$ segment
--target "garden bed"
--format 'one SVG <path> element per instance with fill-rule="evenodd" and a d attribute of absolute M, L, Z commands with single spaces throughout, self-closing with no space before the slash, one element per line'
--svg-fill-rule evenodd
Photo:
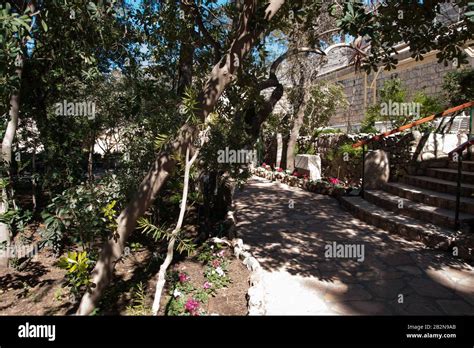
<path fill-rule="evenodd" d="M 306 175 L 302 175 L 296 171 L 291 173 L 280 168 L 273 169 L 264 163 L 262 166 L 253 170 L 253 174 L 271 181 L 277 181 L 293 187 L 298 187 L 311 192 L 328 195 L 336 197 L 340 197 L 345 195 L 354 194 L 359 191 L 359 187 L 353 186 L 337 178 L 323 178 L 320 180 L 310 180 Z"/>
<path fill-rule="evenodd" d="M 74 314 L 78 304 L 74 297 L 64 285 L 66 271 L 57 266 L 58 257 L 49 248 L 45 248 L 26 263 L 20 265 L 20 269 L 0 269 L 0 315 L 69 315 Z M 98 308 L 93 314 L 97 315 L 151 315 L 151 310 L 156 282 L 156 275 L 162 260 L 145 247 L 132 247 L 129 254 L 122 259 L 117 265 L 114 279 L 105 294 Z M 195 314 L 206 315 L 247 315 L 247 303 L 246 294 L 249 287 L 249 273 L 239 260 L 234 257 L 229 249 L 223 248 L 220 259 L 225 262 L 225 274 L 229 281 L 227 285 L 214 291 L 209 290 L 209 296 L 205 302 L 199 304 L 200 312 Z M 206 281 L 204 273 L 208 268 L 207 263 L 194 257 L 182 257 L 177 256 L 176 261 L 170 268 L 169 275 L 183 273 L 189 277 L 189 285 L 196 289 L 200 289 Z M 175 284 L 171 281 L 172 277 L 168 276 L 166 287 L 163 293 L 160 314 L 165 314 L 171 298 L 170 294 Z M 32 228 L 31 236 L 37 235 Z M 188 311 L 183 311 L 182 315 L 188 315 Z"/>

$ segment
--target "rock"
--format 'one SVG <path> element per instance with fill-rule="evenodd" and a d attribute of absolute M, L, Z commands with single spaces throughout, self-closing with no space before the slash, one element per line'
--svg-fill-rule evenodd
<path fill-rule="evenodd" d="M 240 258 L 242 258 L 244 260 L 250 257 L 251 256 L 250 253 L 249 253 L 246 251 L 241 251 L 240 254 Z"/>
<path fill-rule="evenodd" d="M 234 248 L 234 254 L 237 259 L 241 258 L 240 257 L 241 249 L 237 246 L 235 247 Z"/>
<path fill-rule="evenodd" d="M 295 159 L 295 168 L 304 170 L 309 172 L 309 176 L 311 180 L 320 180 L 322 176 L 321 175 L 321 158 L 319 154 L 313 155 L 309 155 L 306 154 L 302 155 L 297 155 Z"/>
<path fill-rule="evenodd" d="M 264 315 L 265 313 L 265 302 L 264 298 L 265 296 L 265 292 L 263 286 L 254 286 L 250 288 L 249 288 L 248 292 L 249 302 L 248 300 L 249 308 L 249 315 Z"/>
<path fill-rule="evenodd" d="M 255 286 L 261 283 L 262 283 L 263 277 L 261 270 L 262 269 L 257 269 L 257 270 L 252 272 L 250 276 L 250 284 L 253 286 Z"/>
<path fill-rule="evenodd" d="M 375 150 L 367 153 L 365 159 L 365 176 L 364 189 L 381 189 L 383 185 L 387 183 L 389 179 L 390 173 L 389 160 L 386 152 L 382 150 Z"/>
<path fill-rule="evenodd" d="M 232 239 L 232 244 L 234 247 L 237 246 L 242 249 L 243 245 L 243 243 L 242 239 L 238 238 L 237 238 L 233 240 Z"/>
<path fill-rule="evenodd" d="M 243 262 L 247 267 L 249 270 L 254 271 L 260 268 L 259 262 L 253 257 L 251 256 L 246 258 L 245 258 Z"/>

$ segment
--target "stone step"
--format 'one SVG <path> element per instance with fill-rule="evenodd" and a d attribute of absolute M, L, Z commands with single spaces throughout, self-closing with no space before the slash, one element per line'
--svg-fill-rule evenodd
<path fill-rule="evenodd" d="M 418 176 L 406 175 L 401 178 L 402 182 L 410 185 L 419 187 L 440 192 L 447 193 L 456 194 L 457 187 L 457 183 L 453 181 L 446 180 L 424 176 Z M 474 198 L 474 185 L 470 184 L 462 183 L 461 186 L 461 196 L 467 197 Z"/>
<path fill-rule="evenodd" d="M 364 199 L 378 206 L 396 213 L 401 214 L 424 221 L 449 228 L 455 228 L 455 211 L 415 202 L 392 194 L 381 190 L 366 190 L 364 193 Z M 461 221 L 461 230 L 467 233 L 474 232 L 474 214 L 460 213 L 459 217 Z"/>
<path fill-rule="evenodd" d="M 439 192 L 421 188 L 398 182 L 390 182 L 384 185 L 383 190 L 398 196 L 412 201 L 446 209 L 455 210 L 456 202 L 456 196 L 453 194 Z M 474 198 L 461 197 L 460 204 L 460 211 L 467 213 L 474 214 Z"/>
<path fill-rule="evenodd" d="M 457 182 L 458 177 L 458 173 L 457 169 L 445 168 L 427 168 L 425 171 L 426 176 L 437 178 L 445 180 Z M 474 184 L 474 172 L 466 171 L 461 171 L 461 182 L 463 183 Z"/>
<path fill-rule="evenodd" d="M 462 163 L 462 169 L 466 171 L 469 171 L 474 172 L 474 161 L 463 160 Z M 449 161 L 449 168 L 458 170 L 457 169 L 458 167 L 458 163 L 453 161 Z"/>
<path fill-rule="evenodd" d="M 386 230 L 391 233 L 399 235 L 409 240 L 415 240 L 423 243 L 429 247 L 444 250 L 450 250 L 454 247 L 457 247 L 459 252 L 458 257 L 469 260 L 474 259 L 474 254 L 469 252 L 469 248 L 474 248 L 474 239 L 471 234 L 466 234 L 431 224 L 381 208 L 359 197 L 344 196 L 340 198 L 341 205 L 349 211 L 356 217 L 370 224 Z"/>

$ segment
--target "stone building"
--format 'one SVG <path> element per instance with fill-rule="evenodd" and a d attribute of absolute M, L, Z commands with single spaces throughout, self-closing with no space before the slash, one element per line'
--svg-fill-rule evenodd
<path fill-rule="evenodd" d="M 348 110 L 338 110 L 336 114 L 329 122 L 330 127 L 348 131 L 356 131 L 359 127 L 369 106 L 377 103 L 377 92 L 387 80 L 396 77 L 400 78 L 408 93 L 408 98 L 421 91 L 430 96 L 437 96 L 441 94 L 444 75 L 448 72 L 460 68 L 452 63 L 446 66 L 437 62 L 436 51 L 432 51 L 424 55 L 424 59 L 418 61 L 410 57 L 409 46 L 401 45 L 397 56 L 398 62 L 396 69 L 388 71 L 381 68 L 376 72 L 371 72 L 368 76 L 364 71 L 356 72 L 353 66 L 345 63 L 319 74 L 318 79 L 330 81 L 341 84 L 344 88 L 349 105 Z M 467 47 L 465 50 L 468 56 L 469 65 L 474 67 L 474 47 Z M 379 124 L 378 128 L 385 128 L 383 124 Z"/>
<path fill-rule="evenodd" d="M 349 106 L 347 110 L 337 110 L 336 114 L 329 122 L 329 127 L 339 129 L 348 132 L 357 132 L 360 128 L 361 123 L 365 116 L 368 107 L 379 102 L 378 98 L 378 92 L 383 86 L 385 81 L 395 77 L 399 78 L 407 92 L 409 101 L 416 92 L 422 92 L 429 96 L 440 96 L 444 77 L 447 72 L 462 68 L 453 61 L 446 66 L 437 62 L 436 51 L 432 51 L 425 54 L 422 60 L 417 61 L 411 57 L 409 46 L 401 42 L 396 48 L 398 53 L 395 57 L 398 61 L 396 68 L 388 71 L 381 67 L 376 71 L 367 75 L 365 71 L 356 72 L 354 66 L 350 64 L 351 48 L 341 48 L 332 50 L 327 56 L 324 64 L 318 65 L 318 55 L 307 55 L 307 66 L 319 70 L 316 80 L 323 80 L 341 84 L 344 88 Z M 463 10 L 448 2 L 440 4 L 442 12 L 437 16 L 438 21 L 455 25 L 458 21 Z M 291 109 L 285 95 L 275 108 L 275 113 L 291 113 Z M 466 44 L 465 51 L 468 57 L 468 66 L 474 67 L 474 40 Z M 286 67 L 283 63 L 278 77 L 286 88 L 292 85 L 288 78 Z M 455 129 L 465 129 L 468 122 L 468 116 L 456 118 L 457 125 Z M 378 130 L 383 131 L 392 126 L 379 122 L 375 125 Z"/>

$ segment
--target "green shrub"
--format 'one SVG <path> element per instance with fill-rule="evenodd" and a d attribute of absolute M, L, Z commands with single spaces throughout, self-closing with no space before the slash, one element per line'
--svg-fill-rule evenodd
<path fill-rule="evenodd" d="M 65 286 L 69 288 L 71 293 L 75 297 L 76 301 L 83 293 L 96 285 L 90 280 L 90 272 L 94 263 L 89 257 L 86 251 L 81 252 L 68 252 L 67 256 L 61 257 L 57 265 L 62 269 L 68 270 L 65 279 Z"/>
<path fill-rule="evenodd" d="M 115 230 L 116 201 L 120 198 L 120 189 L 115 181 L 110 178 L 106 178 L 98 183 L 80 185 L 66 190 L 62 193 L 54 198 L 42 214 L 45 226 L 41 233 L 43 240 L 43 244 L 50 245 L 58 254 L 66 243 L 77 243 L 85 250 L 90 251 L 94 242 L 107 239 Z"/>
<path fill-rule="evenodd" d="M 365 133 L 377 133 L 377 129 L 375 127 L 375 122 L 379 120 L 380 116 L 381 110 L 379 105 L 373 105 L 368 107 L 364 118 L 361 124 L 360 132 Z"/>
<path fill-rule="evenodd" d="M 339 146 L 336 152 L 338 156 L 345 157 L 343 156 L 348 156 L 350 159 L 355 158 L 360 158 L 362 155 L 362 149 L 361 147 L 355 148 L 352 147 L 352 142 L 350 143 L 346 143 Z"/>
<path fill-rule="evenodd" d="M 474 81 L 474 68 L 465 68 L 460 70 L 454 70 L 449 72 L 444 76 L 443 89 L 445 96 L 446 101 L 448 102 L 449 106 L 455 106 L 467 102 L 474 100 L 474 83 L 471 81 Z"/>
<path fill-rule="evenodd" d="M 146 292 L 143 283 L 139 282 L 132 290 L 132 300 L 133 304 L 126 307 L 126 311 L 127 315 L 134 316 L 140 316 L 151 315 L 153 310 L 148 306 L 146 298 Z"/>

